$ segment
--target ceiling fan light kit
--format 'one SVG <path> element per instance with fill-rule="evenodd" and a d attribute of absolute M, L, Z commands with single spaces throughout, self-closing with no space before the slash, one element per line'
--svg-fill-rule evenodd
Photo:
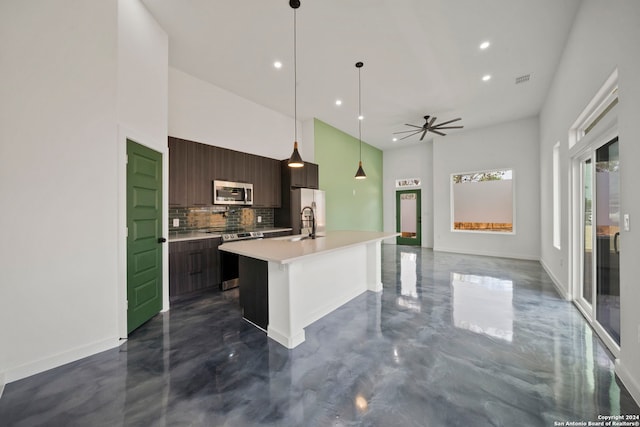
<path fill-rule="evenodd" d="M 288 161 L 288 166 L 294 168 L 299 168 L 304 166 L 304 162 L 301 157 L 298 150 L 297 133 L 297 60 L 296 53 L 297 49 L 296 40 L 296 9 L 300 7 L 300 0 L 290 0 L 289 4 L 293 11 L 293 36 L 294 80 L 294 149 Z"/>
<path fill-rule="evenodd" d="M 441 136 L 447 136 L 442 130 L 456 129 L 460 129 L 464 126 L 445 126 L 447 125 L 461 120 L 461 118 L 457 118 L 436 124 L 435 125 L 436 116 L 424 115 L 425 124 L 421 126 L 410 124 L 404 124 L 414 129 L 404 131 L 394 132 L 394 134 L 401 134 L 408 133 L 408 135 L 398 139 L 402 140 L 421 133 L 420 141 L 423 140 L 427 132 L 431 132 Z"/>

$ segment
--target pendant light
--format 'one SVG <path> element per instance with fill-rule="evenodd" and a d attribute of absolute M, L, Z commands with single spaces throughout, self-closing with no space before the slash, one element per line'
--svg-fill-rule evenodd
<path fill-rule="evenodd" d="M 355 175 L 355 179 L 366 179 L 366 175 L 362 166 L 362 144 L 361 129 L 361 125 L 363 118 L 361 110 L 361 78 L 360 73 L 363 66 L 363 62 L 358 62 L 354 65 L 358 68 L 358 95 L 359 99 L 358 108 L 358 119 L 359 141 L 359 151 L 360 149 L 359 165 L 357 171 Z"/>
<path fill-rule="evenodd" d="M 297 132 L 297 78 L 296 35 L 296 11 L 300 6 L 300 0 L 290 0 L 289 3 L 294 12 L 293 29 L 293 44 L 294 48 L 293 52 L 294 66 L 294 150 L 288 161 L 288 166 L 294 168 L 299 168 L 304 166 L 304 163 L 298 151 Z"/>

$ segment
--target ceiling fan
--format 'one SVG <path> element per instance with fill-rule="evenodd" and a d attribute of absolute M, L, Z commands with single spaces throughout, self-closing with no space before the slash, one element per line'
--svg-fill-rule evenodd
<path fill-rule="evenodd" d="M 409 134 L 399 139 L 401 140 L 422 133 L 420 140 L 421 142 L 428 131 L 442 136 L 447 135 L 440 130 L 451 129 L 456 129 L 463 128 L 463 126 L 444 126 L 451 123 L 461 120 L 461 118 L 457 118 L 437 124 L 434 124 L 437 118 L 426 115 L 425 117 L 424 115 L 425 123 L 423 126 L 419 126 L 411 124 L 404 124 L 415 129 L 397 132 L 393 132 L 396 134 L 409 133 Z"/>

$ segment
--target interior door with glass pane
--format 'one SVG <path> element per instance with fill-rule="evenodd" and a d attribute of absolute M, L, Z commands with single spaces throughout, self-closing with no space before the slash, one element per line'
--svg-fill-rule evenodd
<path fill-rule="evenodd" d="M 400 245 L 412 245 L 421 246 L 421 194 L 420 190 L 405 190 L 396 192 L 396 231 L 400 233 L 396 243 Z"/>

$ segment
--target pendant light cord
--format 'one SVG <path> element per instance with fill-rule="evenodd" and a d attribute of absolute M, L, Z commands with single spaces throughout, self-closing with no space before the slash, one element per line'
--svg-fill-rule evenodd
<path fill-rule="evenodd" d="M 296 26 L 296 9 L 294 9 L 294 16 L 293 37 L 294 41 L 293 45 L 294 49 L 293 55 L 294 59 L 294 141 L 298 142 L 297 141 L 297 53 L 296 55 L 297 48 L 297 44 L 296 39 L 297 41 Z"/>
<path fill-rule="evenodd" d="M 358 125 L 359 147 L 359 161 L 358 168 L 356 173 L 355 178 L 359 180 L 367 178 L 362 165 L 362 122 L 363 118 L 362 113 L 361 85 L 361 69 L 364 64 L 360 61 L 355 64 L 358 69 Z"/>
<path fill-rule="evenodd" d="M 358 85 L 359 91 L 358 89 L 359 95 L 359 114 L 358 118 L 359 128 L 359 138 L 360 148 L 359 146 L 360 152 L 360 162 L 362 159 L 362 148 L 361 127 L 362 120 L 361 107 L 361 67 L 358 67 L 358 79 L 359 83 Z"/>

